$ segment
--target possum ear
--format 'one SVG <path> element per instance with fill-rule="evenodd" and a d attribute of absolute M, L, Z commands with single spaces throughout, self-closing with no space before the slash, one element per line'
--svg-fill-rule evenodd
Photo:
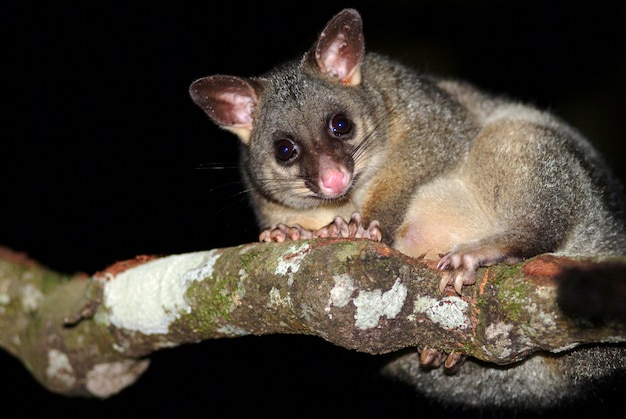
<path fill-rule="evenodd" d="M 362 26 L 362 20 L 360 15 L 355 9 L 345 9 L 332 18 L 321 33 L 313 50 L 315 62 L 322 73 L 334 78 L 338 78 L 344 85 L 359 85 L 361 80 L 360 66 L 365 53 Z"/>
<path fill-rule="evenodd" d="M 254 120 L 254 113 L 257 103 L 257 92 L 251 83 L 247 79 L 231 76 L 217 75 L 199 79 L 193 82 L 190 87 L 189 92 L 192 99 L 217 125 L 234 133 L 246 144 L 248 143 Z"/>

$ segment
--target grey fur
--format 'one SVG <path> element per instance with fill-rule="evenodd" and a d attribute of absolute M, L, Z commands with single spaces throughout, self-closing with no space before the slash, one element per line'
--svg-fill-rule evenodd
<path fill-rule="evenodd" d="M 284 64 L 259 78 L 212 76 L 195 81 L 190 90 L 192 98 L 219 125 L 236 133 L 241 138 L 241 170 L 260 226 L 273 228 L 279 223 L 303 225 L 303 230 L 313 231 L 330 223 L 336 214 L 348 219 L 353 211 L 360 211 L 365 222 L 380 221 L 384 241 L 414 257 L 429 251 L 420 242 L 422 230 L 443 238 L 434 249 L 445 254 L 438 265 L 456 288 L 473 283 L 475 270 L 480 266 L 515 261 L 547 252 L 575 255 L 626 255 L 625 201 L 622 188 L 591 144 L 578 132 L 553 115 L 510 100 L 489 95 L 465 83 L 421 74 L 379 54 L 364 53 L 359 13 L 348 8 L 331 20 L 315 45 L 301 60 Z M 455 376 L 420 371 L 414 354 L 387 369 L 431 396 L 469 405 L 542 406 L 560 402 L 594 381 L 624 369 L 625 348 L 598 347 L 560 356 L 538 355 L 519 365 L 498 368 L 470 362 Z M 346 115 L 353 127 L 346 137 L 336 136 L 329 126 L 334 115 Z M 343 189 L 333 183 L 331 195 L 323 186 L 346 173 L 351 183 Z M 284 144 L 288 161 L 277 158 L 276 144 Z M 447 243 L 444 237 L 455 235 L 460 228 L 459 241 Z M 500 383 L 487 389 L 485 380 Z"/>

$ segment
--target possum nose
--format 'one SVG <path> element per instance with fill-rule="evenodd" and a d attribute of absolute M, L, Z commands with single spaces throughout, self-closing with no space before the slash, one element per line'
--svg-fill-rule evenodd
<path fill-rule="evenodd" d="M 324 154 L 320 154 L 318 158 L 319 181 L 318 183 L 321 194 L 327 198 L 337 198 L 343 196 L 349 188 L 351 180 L 351 172 L 342 164 L 336 161 L 330 157 Z"/>
<path fill-rule="evenodd" d="M 321 187 L 325 194 L 330 195 L 340 195 L 344 193 L 348 185 L 348 178 L 347 174 L 340 170 L 330 170 L 322 176 Z"/>

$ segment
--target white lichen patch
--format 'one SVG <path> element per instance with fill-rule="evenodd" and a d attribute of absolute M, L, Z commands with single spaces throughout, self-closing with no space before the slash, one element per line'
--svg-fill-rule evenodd
<path fill-rule="evenodd" d="M 135 382 L 149 366 L 149 360 L 136 361 L 134 360 L 124 360 L 124 361 L 96 364 L 86 375 L 86 387 L 89 392 L 97 397 L 104 398 L 112 396 Z"/>
<path fill-rule="evenodd" d="M 116 343 L 113 343 L 112 346 L 112 348 L 116 351 L 120 353 L 124 353 L 127 349 L 127 348 L 123 346 Z"/>
<path fill-rule="evenodd" d="M 333 278 L 335 285 L 331 290 L 327 306 L 325 308 L 326 313 L 330 313 L 332 306 L 342 308 L 348 305 L 356 288 L 354 285 L 354 281 L 348 274 L 334 275 Z"/>
<path fill-rule="evenodd" d="M 250 332 L 242 328 L 237 327 L 228 325 L 224 325 L 216 329 L 216 331 L 230 337 L 246 336 L 251 334 Z"/>
<path fill-rule="evenodd" d="M 191 309 L 184 296 L 192 281 L 199 281 L 212 276 L 213 272 L 213 267 L 220 255 L 214 250 L 209 251 L 174 255 L 150 261 L 127 270 L 104 283 L 104 303 L 110 312 L 109 321 L 117 327 L 137 331 L 146 334 L 164 334 L 168 332 L 169 325 L 184 313 L 189 313 Z"/>
<path fill-rule="evenodd" d="M 248 244 L 244 244 L 239 246 L 240 248 L 239 254 L 242 255 L 244 255 L 248 253 L 248 252 L 252 250 L 252 251 L 256 250 L 256 245 L 252 243 Z"/>
<path fill-rule="evenodd" d="M 509 358 L 512 352 L 511 347 L 515 339 L 516 351 L 521 352 L 532 349 L 534 345 L 524 334 L 520 334 L 518 328 L 513 324 L 500 321 L 488 325 L 485 331 L 485 340 L 489 345 L 483 345 L 483 350 L 491 357 L 506 360 Z M 514 338 L 511 336 L 514 334 Z"/>
<path fill-rule="evenodd" d="M 3 305 L 7 305 L 11 302 L 11 298 L 9 294 L 9 289 L 11 282 L 8 280 L 0 280 L 0 304 Z"/>
<path fill-rule="evenodd" d="M 552 349 L 551 352 L 556 353 L 567 351 L 573 349 L 581 344 L 580 342 L 573 342 L 566 345 Z M 615 341 L 616 343 L 623 342 L 623 339 L 622 339 L 618 341 Z M 612 342 L 609 340 L 605 342 Z"/>
<path fill-rule="evenodd" d="M 538 286 L 537 288 L 536 286 L 535 294 L 542 299 L 551 301 L 555 300 L 556 288 L 552 287 L 542 286 Z"/>
<path fill-rule="evenodd" d="M 530 305 L 526 305 L 526 310 L 530 313 L 536 313 L 535 318 L 539 319 L 540 323 L 531 325 L 539 330 L 555 331 L 558 328 L 557 323 L 558 319 L 558 315 L 553 312 L 548 312 L 538 309 L 536 302 Z M 555 289 L 550 287 L 537 287 L 535 294 L 541 299 L 549 301 L 549 306 L 552 306 L 556 300 Z"/>
<path fill-rule="evenodd" d="M 40 304 L 43 299 L 43 295 L 39 289 L 34 286 L 30 284 L 27 284 L 21 288 L 21 302 L 23 307 L 26 312 L 32 312 L 37 310 Z"/>
<path fill-rule="evenodd" d="M 300 305 L 300 311 L 301 317 L 306 321 L 304 322 L 310 323 L 316 316 L 317 315 L 316 310 L 315 310 L 309 305 L 304 303 Z"/>
<path fill-rule="evenodd" d="M 510 334 L 513 328 L 513 325 L 502 322 L 497 322 L 489 325 L 485 331 L 485 337 L 490 341 L 489 350 L 485 347 L 483 348 L 493 356 L 499 356 L 497 357 L 505 358 L 509 356 L 511 352 L 511 341 Z"/>
<path fill-rule="evenodd" d="M 277 266 L 275 270 L 275 275 L 289 275 L 290 277 L 299 270 L 300 264 L 303 259 L 308 251 L 309 247 L 308 243 L 300 243 L 302 244 L 292 246 L 286 251 L 284 256 L 280 257 L 277 262 Z"/>
<path fill-rule="evenodd" d="M 468 312 L 468 303 L 458 297 L 448 296 L 439 300 L 428 297 L 420 297 L 414 301 L 414 312 L 425 315 L 433 322 L 438 324 L 445 329 L 450 330 L 462 330 L 470 326 L 470 320 Z"/>
<path fill-rule="evenodd" d="M 33 272 L 29 271 L 24 271 L 21 276 L 21 280 L 26 282 L 34 280 L 35 276 Z"/>
<path fill-rule="evenodd" d="M 292 307 L 293 305 L 289 293 L 284 297 L 281 296 L 281 292 L 278 288 L 272 287 L 269 294 L 269 307 L 276 307 L 280 306 L 285 307 Z"/>
<path fill-rule="evenodd" d="M 76 382 L 75 373 L 68 356 L 63 352 L 57 349 L 50 349 L 48 352 L 48 365 L 46 369 L 46 375 L 49 381 L 54 384 L 54 386 L 60 389 L 72 389 Z"/>
<path fill-rule="evenodd" d="M 192 254 L 179 255 L 178 257 L 186 257 L 190 255 L 201 255 L 204 260 L 197 268 L 188 270 L 181 276 L 181 283 L 184 285 L 191 281 L 200 281 L 206 278 L 212 277 L 213 273 L 213 267 L 221 255 L 215 249 L 205 252 L 199 252 Z"/>
<path fill-rule="evenodd" d="M 384 316 L 389 319 L 395 318 L 401 310 L 404 304 L 407 294 L 407 289 L 405 285 L 401 283 L 400 279 L 397 279 L 391 289 L 384 292 L 379 289 L 371 291 L 360 291 L 358 295 L 353 301 L 357 310 L 355 316 L 355 326 L 363 330 L 373 328 L 377 326 L 381 317 Z"/>
<path fill-rule="evenodd" d="M 490 340 L 495 339 L 499 337 L 505 337 L 508 339 L 510 333 L 513 328 L 513 325 L 502 322 L 496 322 L 498 323 L 493 323 L 488 326 L 485 331 L 485 337 Z"/>
<path fill-rule="evenodd" d="M 3 281 L 0 281 L 0 315 L 2 315 L 6 313 L 6 308 L 3 306 L 9 305 L 11 301 L 11 297 L 9 294 L 9 290 L 10 282 L 7 280 Z"/>
<path fill-rule="evenodd" d="M 539 313 L 538 313 L 537 317 L 539 318 L 542 324 L 544 329 L 549 330 L 557 330 L 557 325 L 556 320 L 557 316 L 555 313 L 551 313 L 543 311 Z"/>

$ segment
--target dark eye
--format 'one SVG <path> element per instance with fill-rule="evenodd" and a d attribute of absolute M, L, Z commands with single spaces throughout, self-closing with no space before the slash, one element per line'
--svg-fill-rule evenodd
<path fill-rule="evenodd" d="M 333 116 L 330 121 L 330 128 L 332 132 L 335 136 L 340 137 L 350 133 L 352 130 L 352 123 L 350 119 L 343 114 L 340 113 Z"/>
<path fill-rule="evenodd" d="M 285 162 L 289 161 L 293 159 L 298 155 L 298 151 L 297 146 L 294 142 L 288 139 L 277 140 L 274 144 L 276 157 L 281 161 Z"/>

